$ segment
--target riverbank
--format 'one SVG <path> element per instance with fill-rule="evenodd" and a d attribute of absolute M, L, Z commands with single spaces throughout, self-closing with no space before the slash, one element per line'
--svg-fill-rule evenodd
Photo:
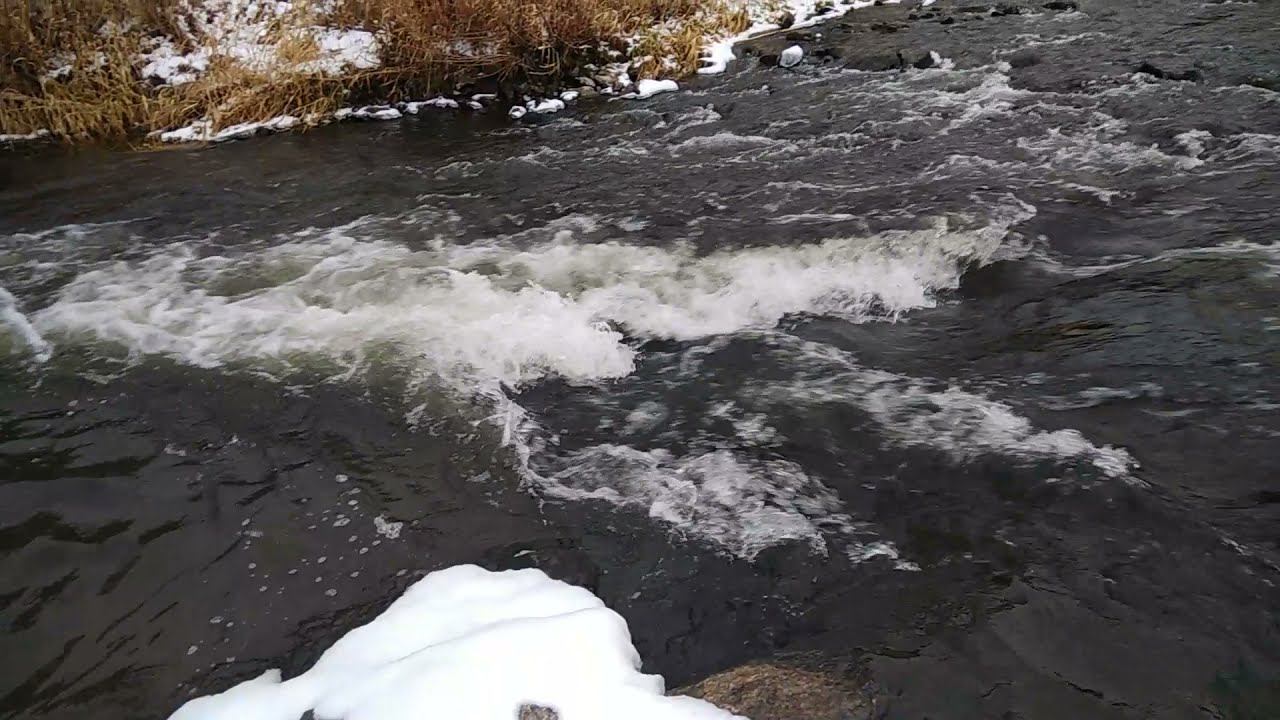
<path fill-rule="evenodd" d="M 561 109 L 567 101 L 589 94 L 646 96 L 672 85 L 643 82 L 723 70 L 736 38 L 807 20 L 814 21 L 869 2 L 836 3 L 827 0 L 539 0 L 530 4 L 503 0 L 327 0 L 260 3 L 249 0 L 175 0 L 115 3 L 98 0 L 27 0 L 0 19 L 0 141 L 44 140 L 73 143 L 126 140 L 217 141 L 353 118 L 387 119 L 433 107 L 481 111 L 495 105 L 515 116 Z"/>

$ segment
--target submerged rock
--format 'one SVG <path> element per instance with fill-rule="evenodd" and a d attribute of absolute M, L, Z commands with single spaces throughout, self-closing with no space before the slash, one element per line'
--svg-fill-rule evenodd
<path fill-rule="evenodd" d="M 773 663 L 761 663 L 741 666 L 717 674 L 675 693 L 703 699 L 731 712 L 756 720 L 870 720 L 882 718 L 887 708 L 869 689 L 843 679 L 836 674 Z"/>
<path fill-rule="evenodd" d="M 1199 70 L 1193 68 L 1177 70 L 1169 70 L 1161 68 L 1148 61 L 1143 61 L 1135 70 L 1136 73 L 1140 73 L 1147 74 L 1159 79 L 1164 79 L 1185 82 L 1194 82 L 1202 79 L 1202 75 Z"/>

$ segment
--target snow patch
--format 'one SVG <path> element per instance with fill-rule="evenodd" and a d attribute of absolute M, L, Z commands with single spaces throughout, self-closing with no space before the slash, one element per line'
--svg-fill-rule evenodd
<path fill-rule="evenodd" d="M 375 620 L 344 635 L 305 673 L 283 682 L 280 670 L 271 670 L 224 692 L 188 701 L 169 720 L 295 720 L 308 712 L 335 720 L 417 720 L 421 718 L 466 718 L 474 720 L 513 720 L 522 704 L 531 703 L 555 708 L 561 720 L 732 720 L 735 716 L 699 699 L 666 695 L 662 677 L 644 674 L 625 621 L 586 589 L 553 580 L 537 569 L 492 572 L 466 564 L 431 573 L 413 585 Z"/>

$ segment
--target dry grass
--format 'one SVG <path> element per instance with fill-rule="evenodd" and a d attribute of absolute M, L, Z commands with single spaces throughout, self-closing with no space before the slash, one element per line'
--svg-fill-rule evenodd
<path fill-rule="evenodd" d="M 729 11 L 726 0 L 342 0 L 332 15 L 322 19 L 302 3 L 270 28 L 277 67 L 248 69 L 215 52 L 210 67 L 194 83 L 158 87 L 142 78 L 136 57 L 155 37 L 184 38 L 184 6 L 177 0 L 0 0 L 0 133 L 28 133 L 47 128 L 54 137 L 69 141 L 124 139 L 206 118 L 217 128 L 287 114 L 302 118 L 323 116 L 344 105 L 412 99 L 485 79 L 550 88 L 579 72 L 583 65 L 633 57 L 633 76 L 684 74 L 696 69 L 702 43 L 707 34 L 740 31 L 746 24 L 746 13 Z M 369 30 L 379 37 L 381 67 L 334 76 L 291 70 L 316 58 L 320 50 L 306 28 L 319 24 Z M 55 78 L 48 72 L 69 63 L 69 70 Z"/>

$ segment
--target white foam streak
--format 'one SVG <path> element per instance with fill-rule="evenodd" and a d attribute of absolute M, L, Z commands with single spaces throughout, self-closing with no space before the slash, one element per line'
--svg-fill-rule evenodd
<path fill-rule="evenodd" d="M 818 554 L 827 554 L 826 533 L 848 537 L 857 529 L 834 493 L 793 463 L 780 460 L 751 461 L 727 449 L 677 456 L 663 449 L 645 451 L 627 446 L 606 444 L 593 446 L 557 460 L 558 467 L 538 477 L 543 490 L 551 496 L 574 500 L 599 499 L 621 506 L 636 507 L 675 528 L 711 541 L 748 560 L 767 547 L 790 540 L 806 541 Z M 867 557 L 864 546 L 854 542 L 840 542 L 852 557 Z"/>
<path fill-rule="evenodd" d="M 52 347 L 33 326 L 25 315 L 18 309 L 16 298 L 4 288 L 0 286 L 0 328 L 8 328 L 29 350 L 38 362 L 44 362 L 52 356 Z"/>
<path fill-rule="evenodd" d="M 258 359 L 288 367 L 317 357 L 355 371 L 375 353 L 421 375 L 432 375 L 468 394 L 504 383 L 515 387 L 553 374 L 577 383 L 621 377 L 632 372 L 636 354 L 621 330 L 636 337 L 686 340 L 749 329 L 768 328 L 790 313 L 834 314 L 854 320 L 891 316 L 932 303 L 933 290 L 954 286 L 961 263 L 988 257 L 999 245 L 1004 227 L 954 230 L 941 220 L 928 230 L 892 232 L 869 238 L 836 238 L 807 245 L 727 250 L 700 257 L 689 246 L 649 247 L 613 242 L 576 244 L 573 223 L 563 223 L 553 240 L 521 250 L 503 239 L 466 246 L 437 245 L 416 251 L 389 242 L 352 238 L 352 228 L 338 228 L 319 238 L 299 239 L 237 257 L 201 257 L 190 245 L 171 246 L 139 262 L 115 262 L 84 273 L 67 285 L 54 303 L 33 318 L 35 328 L 49 336 L 102 340 L 123 345 L 130 353 L 167 355 L 201 367 Z"/>
<path fill-rule="evenodd" d="M 929 388 L 923 381 L 858 366 L 848 355 L 830 346 L 807 342 L 796 344 L 798 376 L 792 383 L 760 390 L 792 401 L 849 403 L 870 414 L 888 437 L 900 445 L 933 447 L 963 461 L 987 454 L 1090 465 L 1106 476 L 1141 485 L 1130 472 L 1138 466 L 1136 460 L 1122 448 L 1095 445 L 1074 429 L 1042 431 L 1007 405 L 953 386 L 942 389 Z"/>

